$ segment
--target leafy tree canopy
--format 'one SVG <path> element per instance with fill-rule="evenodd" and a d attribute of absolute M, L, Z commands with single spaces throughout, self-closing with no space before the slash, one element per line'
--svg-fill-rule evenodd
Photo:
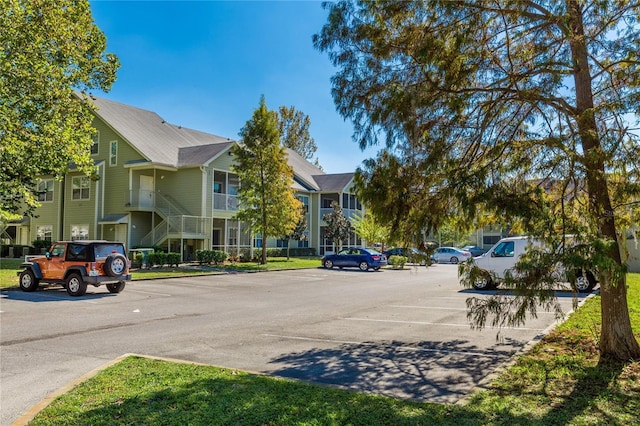
<path fill-rule="evenodd" d="M 336 202 L 334 201 L 330 204 L 334 211 L 323 215 L 322 219 L 326 224 L 324 231 L 324 237 L 327 239 L 332 241 L 335 249 L 336 245 L 339 249 L 344 241 L 348 238 L 352 230 L 352 226 L 350 222 L 344 214 L 341 206 Z"/>
<path fill-rule="evenodd" d="M 90 154 L 93 133 L 91 101 L 82 96 L 74 96 L 74 91 L 97 89 L 108 91 L 115 79 L 119 63 L 115 55 L 106 52 L 106 39 L 93 20 L 87 0 L 1 0 L 0 19 L 0 114 L 0 222 L 14 220 L 32 212 L 38 205 L 36 179 L 40 176 L 62 177 L 71 163 L 89 175 L 94 169 Z"/>
<path fill-rule="evenodd" d="M 328 22 L 314 39 L 315 47 L 327 53 L 339 70 L 333 78 L 333 96 L 340 114 L 354 122 L 354 138 L 363 148 L 384 139 L 388 149 L 376 159 L 368 160 L 356 175 L 360 198 L 379 218 L 399 228 L 402 221 L 415 229 L 434 230 L 450 214 L 466 218 L 466 224 L 478 226 L 490 218 L 521 233 L 537 236 L 558 249 L 554 258 L 572 268 L 588 267 L 597 271 L 601 289 L 602 311 L 601 354 L 624 359 L 640 356 L 640 348 L 630 329 L 626 298 L 623 232 L 640 219 L 640 144 L 637 130 L 640 107 L 640 4 L 636 1 L 529 0 L 501 1 L 436 0 L 384 2 L 362 0 L 324 4 L 329 10 Z M 551 283 L 535 279 L 535 274 L 550 264 L 525 271 L 538 292 L 521 298 L 518 313 L 536 315 L 531 297 L 547 297 Z M 576 234 L 574 247 L 560 243 L 565 234 Z M 497 303 L 474 306 L 490 315 Z M 465 271 L 466 285 L 474 278 Z"/>
<path fill-rule="evenodd" d="M 350 220 L 354 232 L 370 246 L 376 243 L 380 243 L 384 246 L 390 242 L 390 231 L 389 227 L 378 220 L 372 213 L 367 211 L 364 215 L 354 215 Z"/>
<path fill-rule="evenodd" d="M 280 137 L 277 125 L 277 113 L 267 109 L 265 98 L 262 96 L 258 107 L 240 132 L 241 144 L 235 146 L 233 152 L 236 157 L 236 163 L 231 169 L 237 174 L 240 180 L 239 196 L 240 208 L 236 216 L 240 220 L 249 224 L 253 232 L 261 234 L 263 239 L 262 256 L 262 263 L 266 263 L 266 242 L 268 238 L 275 238 L 290 234 L 295 227 L 301 211 L 300 202 L 295 196 L 292 188 L 293 180 L 293 170 L 288 164 L 284 147 L 280 143 Z"/>
<path fill-rule="evenodd" d="M 317 150 L 317 146 L 314 139 L 311 136 L 309 130 L 311 123 L 309 116 L 291 106 L 291 107 L 282 106 L 279 108 L 278 123 L 278 127 L 283 146 L 292 149 L 305 159 L 311 161 Z M 316 157 L 314 164 L 320 168 L 318 159 Z"/>

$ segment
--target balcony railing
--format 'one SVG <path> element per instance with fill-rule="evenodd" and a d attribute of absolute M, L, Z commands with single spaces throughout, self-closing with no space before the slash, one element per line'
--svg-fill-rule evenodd
<path fill-rule="evenodd" d="M 352 209 L 343 209 L 342 211 L 346 218 L 349 220 L 355 215 L 362 215 L 362 213 L 360 210 Z M 321 208 L 320 211 L 320 220 L 321 218 L 321 221 L 325 214 L 329 214 L 333 212 L 334 208 Z"/>
<path fill-rule="evenodd" d="M 238 196 L 236 195 L 213 193 L 213 210 L 219 210 L 234 211 L 238 210 Z"/>
<path fill-rule="evenodd" d="M 180 216 L 171 216 L 161 222 L 149 233 L 141 239 L 141 244 L 149 246 L 156 244 L 160 244 L 168 238 L 185 238 L 204 239 L 211 238 L 212 232 L 212 222 L 211 218 L 196 216 L 189 216 L 184 215 Z"/>

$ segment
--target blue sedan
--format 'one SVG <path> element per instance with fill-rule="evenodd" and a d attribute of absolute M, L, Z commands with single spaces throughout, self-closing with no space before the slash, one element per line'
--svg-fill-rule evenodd
<path fill-rule="evenodd" d="M 322 265 L 326 268 L 330 269 L 336 266 L 340 268 L 347 267 L 358 267 L 361 271 L 366 271 L 371 268 L 378 270 L 383 266 L 387 265 L 387 260 L 385 255 L 373 249 L 359 248 L 345 248 L 334 254 L 327 254 L 322 259 Z"/>

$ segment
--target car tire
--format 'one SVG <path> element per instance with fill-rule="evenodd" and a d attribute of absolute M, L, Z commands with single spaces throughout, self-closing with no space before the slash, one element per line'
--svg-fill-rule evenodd
<path fill-rule="evenodd" d="M 106 286 L 109 292 L 112 293 L 120 293 L 124 289 L 126 284 L 125 281 L 119 281 L 121 282 L 108 284 Z"/>
<path fill-rule="evenodd" d="M 359 263 L 359 269 L 362 271 L 368 271 L 369 267 L 368 263 L 365 261 L 363 261 Z"/>
<path fill-rule="evenodd" d="M 35 276 L 32 270 L 26 269 L 20 273 L 19 280 L 21 290 L 25 292 L 32 292 L 37 290 L 39 284 L 39 280 Z"/>
<path fill-rule="evenodd" d="M 576 274 L 576 279 L 574 285 L 573 283 L 574 290 L 580 293 L 590 293 L 593 289 L 597 282 L 594 276 L 591 272 L 587 271 L 585 276 L 581 271 Z"/>
<path fill-rule="evenodd" d="M 81 275 L 76 273 L 72 273 L 67 277 L 66 284 L 66 289 L 68 294 L 74 297 L 78 297 L 83 295 L 86 293 L 87 285 L 83 280 Z"/>
<path fill-rule="evenodd" d="M 328 259 L 326 259 L 323 264 L 324 267 L 328 269 L 332 269 L 334 265 L 333 264 L 332 260 Z"/>
<path fill-rule="evenodd" d="M 373 269 L 376 271 L 380 270 L 380 267 L 374 267 Z"/>
<path fill-rule="evenodd" d="M 476 280 L 472 283 L 474 289 L 482 291 L 485 290 L 489 290 L 495 287 L 492 280 L 490 276 L 487 272 L 483 271 L 482 275 L 476 278 Z"/>
<path fill-rule="evenodd" d="M 453 264 L 458 264 L 459 260 L 456 256 L 452 256 L 450 259 L 450 262 Z"/>
<path fill-rule="evenodd" d="M 127 261 L 124 255 L 117 253 L 109 255 L 106 259 L 104 267 L 106 274 L 112 277 L 118 277 L 124 274 L 126 270 L 127 266 Z"/>

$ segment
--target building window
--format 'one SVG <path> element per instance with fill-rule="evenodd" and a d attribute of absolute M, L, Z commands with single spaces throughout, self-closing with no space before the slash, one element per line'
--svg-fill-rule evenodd
<path fill-rule="evenodd" d="M 298 247 L 301 248 L 308 248 L 309 246 L 309 230 L 305 230 L 303 233 L 303 236 L 301 240 L 298 240 Z"/>
<path fill-rule="evenodd" d="M 39 240 L 43 240 L 51 242 L 52 240 L 52 225 L 42 225 L 37 227 L 36 233 L 38 241 Z"/>
<path fill-rule="evenodd" d="M 118 144 L 118 142 L 119 141 L 115 140 L 110 142 L 110 146 L 109 165 L 112 166 L 116 166 L 117 164 Z"/>
<path fill-rule="evenodd" d="M 260 234 L 256 234 L 254 238 L 253 247 L 258 248 L 262 248 L 262 242 L 263 244 L 262 235 Z"/>
<path fill-rule="evenodd" d="M 84 240 L 89 238 L 89 225 L 87 224 L 85 225 L 72 225 L 71 228 L 71 240 Z"/>
<path fill-rule="evenodd" d="M 53 191 L 54 183 L 53 179 L 48 179 L 42 180 L 38 183 L 38 201 L 43 202 L 49 202 L 53 201 Z"/>
<path fill-rule="evenodd" d="M 90 179 L 86 176 L 72 177 L 72 200 L 88 200 L 90 197 Z"/>
<path fill-rule="evenodd" d="M 280 239 L 280 238 L 276 240 L 276 247 L 279 248 L 286 248 L 287 246 L 288 240 L 282 239 Z"/>
<path fill-rule="evenodd" d="M 99 150 L 99 131 L 97 131 L 92 135 L 93 143 L 90 151 L 91 155 L 97 155 Z"/>
<path fill-rule="evenodd" d="M 304 211 L 304 214 L 308 214 L 309 212 L 309 198 L 308 196 L 304 196 L 300 195 L 296 197 L 298 198 L 298 200 L 302 203 Z"/>

